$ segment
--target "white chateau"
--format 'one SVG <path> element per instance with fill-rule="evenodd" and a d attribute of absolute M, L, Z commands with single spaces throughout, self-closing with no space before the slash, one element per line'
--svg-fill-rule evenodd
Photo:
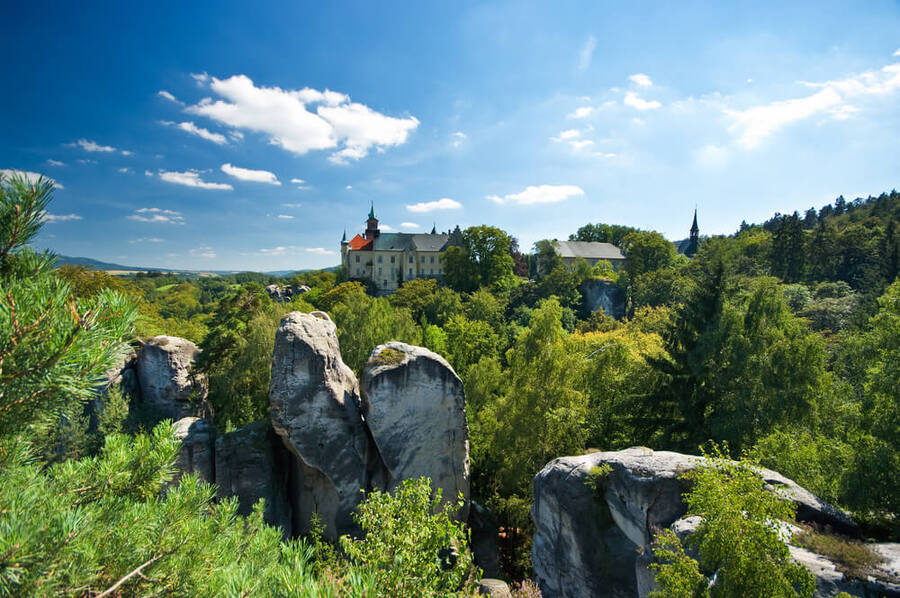
<path fill-rule="evenodd" d="M 345 233 L 341 243 L 342 264 L 349 279 L 371 279 L 377 287 L 380 294 L 390 294 L 397 290 L 402 283 L 419 278 L 442 278 L 443 274 L 442 253 L 450 243 L 452 235 L 447 233 L 439 234 L 433 228 L 430 234 L 399 233 L 382 233 L 378 227 L 378 220 L 372 206 L 368 215 L 366 232 L 362 235 L 358 234 L 348 241 Z"/>

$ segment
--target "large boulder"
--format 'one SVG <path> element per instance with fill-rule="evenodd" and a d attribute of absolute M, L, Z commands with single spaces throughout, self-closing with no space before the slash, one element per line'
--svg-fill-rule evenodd
<path fill-rule="evenodd" d="M 176 484 L 184 473 L 195 473 L 200 479 L 211 483 L 215 482 L 214 448 L 215 444 L 215 429 L 211 423 L 203 419 L 195 417 L 187 417 L 179 420 L 173 424 L 174 436 L 182 442 L 175 463 L 177 474 L 172 484 Z"/>
<path fill-rule="evenodd" d="M 643 447 L 614 452 L 601 452 L 575 457 L 564 457 L 550 462 L 534 477 L 532 517 L 536 526 L 532 556 L 532 563 L 542 591 L 547 598 L 603 596 L 630 598 L 647 595 L 652 577 L 647 568 L 655 528 L 667 528 L 686 514 L 686 506 L 680 496 L 689 488 L 681 476 L 701 464 L 702 458 L 671 452 L 656 452 Z M 792 481 L 775 472 L 762 469 L 761 473 L 771 489 L 796 502 L 798 520 L 824 524 L 836 529 L 853 529 L 852 521 L 846 514 L 816 497 Z M 599 484 L 595 479 L 601 465 L 608 466 L 610 470 Z"/>
<path fill-rule="evenodd" d="M 390 342 L 375 348 L 365 368 L 363 390 L 363 414 L 387 472 L 387 489 L 391 490 L 404 480 L 430 477 L 434 488 L 442 488 L 444 503 L 456 503 L 460 494 L 468 502 L 470 485 L 468 433 L 463 385 L 460 379 L 443 357 L 424 348 L 397 342 Z M 465 521 L 469 510 L 467 504 L 458 515 Z"/>
<path fill-rule="evenodd" d="M 218 498 L 237 496 L 239 503 L 239 514 L 248 515 L 260 498 L 265 500 L 264 518 L 267 523 L 281 527 L 285 537 L 290 537 L 293 533 L 291 506 L 288 499 L 289 477 L 292 465 L 290 456 L 267 422 L 255 422 L 216 438 L 215 446 L 215 477 Z"/>
<path fill-rule="evenodd" d="M 200 352 L 199 348 L 191 341 L 177 337 L 167 336 L 156 336 L 146 341 L 137 356 L 137 371 L 142 402 L 155 418 L 178 420 L 184 417 L 201 415 L 204 411 L 207 392 L 206 378 L 192 371 L 193 364 Z"/>
<path fill-rule="evenodd" d="M 358 382 L 350 368 L 344 364 L 340 354 L 335 325 L 324 312 L 303 313 L 293 312 L 284 317 L 276 334 L 272 365 L 270 389 L 270 409 L 272 426 L 290 452 L 301 462 L 299 486 L 306 491 L 295 494 L 295 506 L 300 534 L 308 527 L 308 514 L 315 510 L 320 512 L 327 536 L 332 538 L 356 530 L 351 515 L 362 498 L 361 490 L 369 488 L 370 468 L 377 468 L 377 456 L 370 451 L 370 440 L 360 412 Z"/>

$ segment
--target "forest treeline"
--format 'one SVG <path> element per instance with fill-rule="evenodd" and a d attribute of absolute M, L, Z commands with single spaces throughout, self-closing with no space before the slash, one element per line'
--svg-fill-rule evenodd
<path fill-rule="evenodd" d="M 873 198 L 844 201 L 742 227 L 735 234 L 702 238 L 695 257 L 684 257 L 659 233 L 600 223 L 584 225 L 570 239 L 617 243 L 627 256 L 618 272 L 608 262 L 563 264 L 549 240 L 537 243 L 532 256 L 523 256 L 511 235 L 493 226 L 476 226 L 463 231 L 462 243 L 446 252 L 444 280 L 414 279 L 388 297 L 372 297 L 365 281 L 345 280 L 342 272 L 314 271 L 283 279 L 254 274 L 185 279 L 156 273 L 119 278 L 77 267 L 50 268 L 51 259 L 21 249 L 14 260 L 4 253 L 4 285 L 19 284 L 9 268 L 29 268 L 53 283 L 40 295 L 63 314 L 73 304 L 76 314 L 123 313 L 133 324 L 134 336 L 177 335 L 196 341 L 203 350 L 199 367 L 208 374 L 217 430 L 228 430 L 268 417 L 269 366 L 278 322 L 287 311 L 327 311 L 336 323 L 343 359 L 359 374 L 374 347 L 392 339 L 425 346 L 445 356 L 464 382 L 470 435 L 473 499 L 490 508 L 501 526 L 503 567 L 511 578 L 529 576 L 531 480 L 553 457 L 639 445 L 696 454 L 706 442 L 725 443 L 732 457 L 747 455 L 855 514 L 872 536 L 897 539 L 900 489 L 900 284 L 898 277 L 900 194 L 892 191 Z M 112 434 L 103 441 L 75 411 L 57 404 L 56 413 L 68 413 L 65 426 L 35 423 L 29 453 L 16 467 L 33 468 L 35 457 L 73 473 L 88 455 L 98 468 L 112 458 L 126 459 L 138 441 Z M 627 315 L 622 321 L 586 308 L 583 289 L 597 278 L 619 288 Z M 263 287 L 271 283 L 309 286 L 311 290 L 286 304 L 273 301 Z M 59 388 L 86 398 L 86 388 L 67 388 L 64 377 Z M 164 441 L 152 435 L 141 441 L 166 450 Z M 151 492 L 161 482 L 154 477 L 142 491 Z M 4 440 L 5 460 L 17 449 Z M 301 558 L 282 549 L 282 559 Z"/>

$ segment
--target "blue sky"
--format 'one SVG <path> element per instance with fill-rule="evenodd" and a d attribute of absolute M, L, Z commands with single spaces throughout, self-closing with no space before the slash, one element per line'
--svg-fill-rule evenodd
<path fill-rule="evenodd" d="M 660 231 L 672 240 L 685 237 L 696 205 L 702 234 L 732 233 L 740 224 L 846 197 L 879 193 L 900 186 L 900 5 L 896 2 L 755 2 L 724 9 L 725 3 L 563 2 L 390 2 L 276 3 L 256 2 L 52 3 L 8 2 L 0 19 L 0 51 L 5 58 L 0 108 L 0 168 L 47 174 L 59 185 L 38 245 L 66 254 L 136 265 L 199 269 L 292 269 L 336 265 L 341 234 L 360 232 L 371 200 L 383 224 L 400 232 L 485 224 L 500 226 L 529 248 L 538 238 L 564 238 L 586 222 L 621 223 Z"/>

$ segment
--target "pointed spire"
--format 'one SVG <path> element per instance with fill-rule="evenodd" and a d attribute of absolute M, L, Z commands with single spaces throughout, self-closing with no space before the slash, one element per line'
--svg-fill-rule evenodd
<path fill-rule="evenodd" d="M 692 235 L 699 233 L 699 229 L 697 221 L 697 209 L 695 206 L 695 211 L 692 225 L 690 231 Z"/>
<path fill-rule="evenodd" d="M 346 228 L 345 226 L 343 233 L 342 239 L 341 241 L 342 243 L 346 243 L 347 241 L 347 237 Z"/>
<path fill-rule="evenodd" d="M 372 201 L 370 205 L 370 211 L 368 215 L 369 220 L 370 219 L 375 219 L 376 217 L 374 210 L 374 202 Z"/>
<path fill-rule="evenodd" d="M 433 223 L 433 227 L 431 231 L 431 234 L 437 234 L 436 231 L 436 223 L 437 222 Z"/>

